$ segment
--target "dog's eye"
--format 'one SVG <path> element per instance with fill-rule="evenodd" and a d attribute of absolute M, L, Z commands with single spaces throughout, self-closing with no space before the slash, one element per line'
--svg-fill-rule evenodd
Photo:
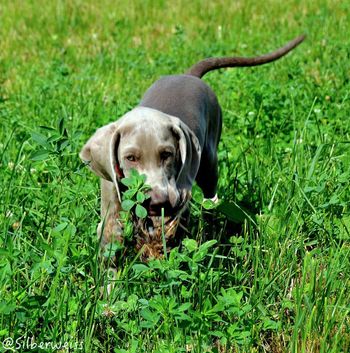
<path fill-rule="evenodd" d="M 173 153 L 168 151 L 164 151 L 160 153 L 160 156 L 163 161 L 167 160 L 173 156 Z"/>
<path fill-rule="evenodd" d="M 128 161 L 133 162 L 137 161 L 136 160 L 136 157 L 133 155 L 129 155 L 125 157 Z"/>

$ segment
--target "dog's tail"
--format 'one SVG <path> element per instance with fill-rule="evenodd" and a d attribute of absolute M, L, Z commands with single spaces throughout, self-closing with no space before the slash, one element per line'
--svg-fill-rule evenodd
<path fill-rule="evenodd" d="M 222 68 L 231 67 L 242 67 L 255 66 L 265 64 L 276 60 L 287 54 L 290 51 L 300 44 L 304 40 L 306 36 L 305 35 L 301 35 L 291 41 L 284 46 L 270 53 L 261 56 L 248 58 L 246 57 L 232 57 L 212 58 L 208 58 L 198 62 L 189 69 L 185 74 L 190 75 L 200 78 L 204 76 L 207 72 L 218 69 Z"/>

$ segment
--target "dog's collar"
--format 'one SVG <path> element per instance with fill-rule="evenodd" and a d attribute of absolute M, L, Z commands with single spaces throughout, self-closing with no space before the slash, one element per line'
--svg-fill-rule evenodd
<path fill-rule="evenodd" d="M 118 164 L 115 164 L 115 172 L 116 172 L 119 179 L 121 179 L 125 176 L 124 175 Z"/>

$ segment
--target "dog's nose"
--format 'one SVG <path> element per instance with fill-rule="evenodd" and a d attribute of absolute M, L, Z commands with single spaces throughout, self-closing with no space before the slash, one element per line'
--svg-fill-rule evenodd
<path fill-rule="evenodd" d="M 147 201 L 148 201 L 148 212 L 150 216 L 160 216 L 161 214 L 161 209 L 164 208 L 164 213 L 165 215 L 169 214 L 169 213 L 172 208 L 169 200 L 169 196 L 168 193 L 157 188 L 154 188 L 150 193 L 150 197 Z"/>
<path fill-rule="evenodd" d="M 168 200 L 168 193 L 158 188 L 153 188 L 150 193 L 150 203 L 151 207 L 152 205 L 154 206 L 166 203 Z"/>

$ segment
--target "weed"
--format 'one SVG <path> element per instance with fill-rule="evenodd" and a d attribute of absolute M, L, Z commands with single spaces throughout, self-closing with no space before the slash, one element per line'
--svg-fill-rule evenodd
<path fill-rule="evenodd" d="M 106 2 L 1 2 L 0 51 L 0 183 L 2 192 L 0 210 L 0 352 L 9 338 L 21 344 L 19 351 L 32 351 L 30 343 L 70 343 L 62 350 L 94 352 L 348 352 L 350 345 L 349 238 L 350 234 L 349 189 L 350 154 L 349 95 L 349 3 L 323 0 L 301 2 L 291 1 L 195 1 L 185 3 L 157 1 Z M 308 33 L 307 41 L 280 61 L 262 67 L 216 71 L 203 78 L 217 94 L 223 109 L 223 132 L 219 148 L 219 206 L 204 201 L 200 189 L 194 188 L 190 222 L 182 247 L 173 248 L 166 258 L 141 263 L 135 254 L 120 256 L 123 263 L 116 271 L 113 292 L 101 291 L 108 284 L 108 270 L 101 266 L 96 228 L 100 218 L 99 182 L 78 159 L 78 152 L 86 139 L 98 128 L 116 119 L 137 105 L 143 92 L 161 75 L 181 73 L 203 57 L 232 55 L 251 56 L 272 50 L 302 32 Z M 127 182 L 133 191 L 123 197 L 126 225 L 130 210 L 144 216 L 142 201 L 147 193 L 141 186 L 139 177 L 133 176 Z"/>

